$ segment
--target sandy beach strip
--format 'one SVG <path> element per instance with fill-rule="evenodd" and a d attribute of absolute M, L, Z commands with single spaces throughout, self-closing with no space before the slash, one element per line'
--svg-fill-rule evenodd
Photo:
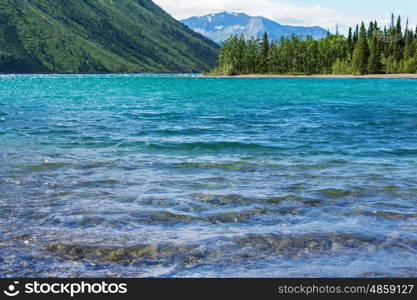
<path fill-rule="evenodd" d="M 358 75 L 331 75 L 333 74 L 325 75 L 285 75 L 263 74 L 248 74 L 246 75 L 223 76 L 221 75 L 204 75 L 204 77 L 223 78 L 335 78 L 358 79 L 417 79 L 417 74 L 380 74 Z"/>

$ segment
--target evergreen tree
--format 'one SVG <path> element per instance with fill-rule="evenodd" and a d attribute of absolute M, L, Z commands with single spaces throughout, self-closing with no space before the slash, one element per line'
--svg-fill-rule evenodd
<path fill-rule="evenodd" d="M 382 69 L 381 58 L 381 54 L 379 46 L 379 42 L 377 37 L 378 36 L 375 35 L 371 36 L 371 37 L 369 45 L 370 53 L 368 61 L 368 65 L 367 70 L 368 68 L 368 73 L 373 74 L 377 74 L 381 73 Z"/>
<path fill-rule="evenodd" d="M 367 39 L 370 41 L 372 37 L 372 36 L 374 33 L 374 24 L 372 20 L 369 25 L 367 35 Z"/>
<path fill-rule="evenodd" d="M 398 16 L 397 22 L 395 30 L 396 36 L 397 34 L 398 39 L 401 39 L 403 37 L 402 34 L 402 25 L 401 16 Z"/>
<path fill-rule="evenodd" d="M 244 70 L 244 63 L 245 63 L 244 59 L 245 57 L 246 41 L 242 33 L 239 38 L 236 41 L 237 45 L 236 58 L 236 63 L 235 61 L 236 66 L 236 70 L 238 73 L 242 73 Z"/>
<path fill-rule="evenodd" d="M 306 66 L 305 73 L 310 74 L 315 74 L 320 72 L 318 62 L 319 53 L 318 48 L 318 44 L 312 37 L 308 37 L 306 41 L 307 45 L 306 54 L 307 55 L 306 60 Z"/>
<path fill-rule="evenodd" d="M 354 47 L 354 43 L 352 29 L 350 26 L 349 29 L 347 40 L 347 50 L 346 57 L 349 59 L 351 59 L 353 54 Z"/>
<path fill-rule="evenodd" d="M 353 37 L 354 44 L 356 45 L 357 41 L 358 41 L 359 33 L 359 25 L 356 25 L 355 31 Z"/>
<path fill-rule="evenodd" d="M 268 70 L 268 60 L 270 44 L 269 45 L 269 40 L 267 32 L 265 32 L 262 38 L 262 40 L 260 44 L 260 50 L 259 57 L 258 61 L 259 61 L 258 69 L 258 73 L 260 73 L 262 74 L 267 72 Z"/>
<path fill-rule="evenodd" d="M 403 44 L 403 38 L 401 20 L 401 16 L 398 16 L 397 23 L 395 27 L 394 33 L 393 46 L 393 55 L 396 61 L 399 62 L 400 62 L 402 58 L 404 45 Z"/>
<path fill-rule="evenodd" d="M 369 50 L 366 35 L 367 37 L 367 32 L 364 23 L 362 23 L 359 34 L 358 41 L 356 44 L 355 49 L 353 55 L 353 66 L 354 70 L 360 74 L 365 74 L 367 70 L 368 66 L 368 65 Z"/>
<path fill-rule="evenodd" d="M 251 38 L 247 43 L 247 47 L 245 53 L 245 68 L 244 73 L 248 74 L 252 74 L 256 73 L 257 65 L 257 59 L 259 48 L 259 40 L 257 39 Z"/>
<path fill-rule="evenodd" d="M 413 38 L 413 31 L 408 29 L 408 21 L 407 19 L 407 24 L 404 36 L 404 51 L 403 55 L 404 59 L 408 59 L 414 56 L 415 50 L 414 44 L 415 45 Z"/>
<path fill-rule="evenodd" d="M 268 70 L 266 70 L 270 73 L 277 73 L 279 70 L 279 65 L 278 48 L 275 42 L 273 41 L 271 41 L 269 49 L 268 58 Z"/>

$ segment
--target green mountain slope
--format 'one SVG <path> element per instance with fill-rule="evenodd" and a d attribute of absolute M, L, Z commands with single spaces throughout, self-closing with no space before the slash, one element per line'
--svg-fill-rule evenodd
<path fill-rule="evenodd" d="M 208 70 L 215 65 L 219 48 L 216 44 L 189 29 L 166 13 L 150 0 L 0 0 L 0 73 L 91 73 L 126 72 L 200 72 Z"/>

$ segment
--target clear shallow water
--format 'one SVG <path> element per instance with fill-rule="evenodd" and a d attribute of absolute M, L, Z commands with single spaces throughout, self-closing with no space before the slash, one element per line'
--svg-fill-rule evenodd
<path fill-rule="evenodd" d="M 417 276 L 417 80 L 312 79 L 224 79 L 165 76 L 64 76 L 1 76 L 0 84 L 0 276 L 95 277 L 102 276 L 223 277 L 293 277 Z"/>

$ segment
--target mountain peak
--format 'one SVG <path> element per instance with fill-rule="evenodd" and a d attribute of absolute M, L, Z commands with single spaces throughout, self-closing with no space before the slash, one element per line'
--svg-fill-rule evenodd
<path fill-rule="evenodd" d="M 319 26 L 309 27 L 282 25 L 270 19 L 260 16 L 250 16 L 241 12 L 233 12 L 223 11 L 225 12 L 214 13 L 207 15 L 197 17 L 193 17 L 180 21 L 198 33 L 202 34 L 218 43 L 222 42 L 231 36 L 243 34 L 248 39 L 252 37 L 260 37 L 265 32 L 267 32 L 271 39 L 278 41 L 281 37 L 295 35 L 303 37 L 311 36 L 315 39 L 319 39 L 327 36 L 327 31 Z"/>

